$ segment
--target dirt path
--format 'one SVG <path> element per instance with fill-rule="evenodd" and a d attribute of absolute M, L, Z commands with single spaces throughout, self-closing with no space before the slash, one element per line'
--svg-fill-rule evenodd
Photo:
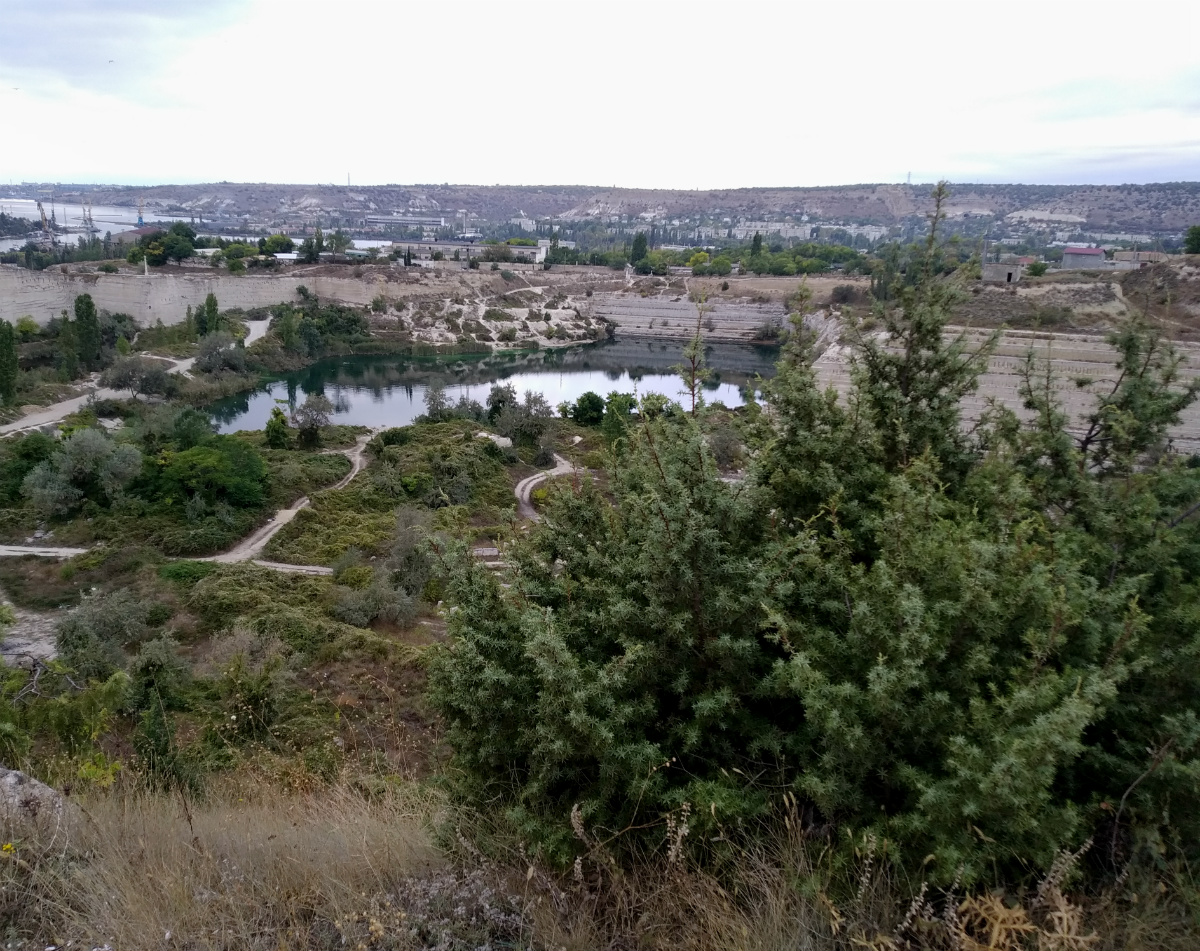
<path fill-rule="evenodd" d="M 53 404 L 6 425 L 0 426 L 0 437 L 37 429 L 60 421 L 67 416 L 82 409 L 91 399 L 126 399 L 125 392 L 98 386 L 95 382 L 88 382 L 89 391 L 83 395 Z M 151 358 L 171 363 L 167 373 L 188 375 L 195 362 L 195 357 L 182 359 L 147 353 L 141 355 Z M 247 322 L 248 333 L 244 340 L 247 347 L 267 334 L 269 326 L 269 320 Z"/>
<path fill-rule="evenodd" d="M 310 499 L 306 496 L 301 498 L 289 508 L 279 510 L 268 522 L 227 552 L 194 560 L 228 564 L 245 561 L 251 561 L 265 567 L 296 572 L 315 574 L 330 574 L 332 570 L 321 566 L 299 566 L 259 560 L 257 556 L 262 552 L 273 537 L 303 509 L 310 504 Z M 329 489 L 334 491 L 343 488 L 367 465 L 364 458 L 366 444 L 375 435 L 373 431 L 358 438 L 354 447 L 347 450 L 330 450 L 346 455 L 352 464 L 350 473 Z"/>
<path fill-rule="evenodd" d="M 124 399 L 124 393 L 102 387 L 96 387 L 84 395 L 65 400 L 30 414 L 12 423 L 0 426 L 0 436 L 8 435 L 36 429 L 60 421 L 67 416 L 81 409 L 92 399 Z"/>
<path fill-rule="evenodd" d="M 0 545 L 0 557 L 10 557 L 28 555 L 55 558 L 67 558 L 86 553 L 89 549 L 85 548 L 40 546 L 4 545 Z"/>
<path fill-rule="evenodd" d="M 249 347 L 256 341 L 265 336 L 268 331 L 270 323 L 269 319 L 250 322 L 246 322 L 247 334 L 243 340 L 244 346 Z M 180 375 L 189 376 L 197 358 L 195 357 L 181 359 L 161 356 L 147 353 L 146 356 L 170 361 L 173 366 L 166 372 Z"/>
<path fill-rule="evenodd" d="M 319 575 L 332 574 L 332 568 L 316 565 L 293 565 L 257 559 L 274 536 L 302 510 L 310 504 L 310 499 L 305 495 L 288 508 L 278 510 L 270 520 L 227 552 L 192 560 L 227 564 L 248 561 L 274 570 Z M 27 555 L 56 558 L 68 558 L 88 552 L 87 548 L 43 546 L 0 545 L 0 557 L 15 557 Z M 354 447 L 344 450 L 328 450 L 346 455 L 351 462 L 351 471 L 329 489 L 337 490 L 346 487 L 366 466 L 365 448 L 375 431 L 358 437 Z"/>
<path fill-rule="evenodd" d="M 520 481 L 514 489 L 518 504 L 518 516 L 537 522 L 540 518 L 531 504 L 531 494 L 535 488 L 548 478 L 573 472 L 575 468 L 574 464 L 555 453 L 554 457 L 556 464 L 554 468 L 537 473 Z"/>

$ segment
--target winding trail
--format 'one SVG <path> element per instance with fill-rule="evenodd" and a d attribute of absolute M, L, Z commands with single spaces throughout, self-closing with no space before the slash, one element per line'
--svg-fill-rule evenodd
<path fill-rule="evenodd" d="M 304 495 L 288 508 L 279 509 L 267 522 L 226 552 L 188 560 L 225 564 L 247 562 L 276 571 L 314 575 L 332 575 L 332 569 L 326 566 L 287 564 L 258 558 L 271 540 L 312 501 Z M 576 471 L 576 465 L 556 453 L 554 468 L 538 472 L 520 481 L 514 489 L 519 516 L 531 521 L 538 521 L 540 517 L 532 506 L 531 497 L 533 490 L 547 479 Z M 86 553 L 89 548 L 55 546 L 17 545 L 0 545 L 0 557 L 34 556 L 65 559 Z M 338 490 L 346 487 L 366 466 L 365 451 L 367 444 L 376 433 L 377 429 L 358 437 L 353 448 L 325 452 L 344 454 L 351 462 L 351 471 L 336 483 L 322 491 Z"/>
<path fill-rule="evenodd" d="M 31 431 L 60 421 L 69 415 L 85 407 L 90 400 L 125 399 L 126 393 L 97 385 L 98 376 L 83 385 L 90 390 L 80 396 L 61 401 L 27 415 L 11 423 L 0 426 L 0 437 Z M 145 352 L 142 356 L 172 364 L 167 373 L 189 376 L 196 358 L 174 358 Z M 249 346 L 267 334 L 270 320 L 247 322 L 247 335 L 244 339 L 245 346 Z"/>
<path fill-rule="evenodd" d="M 332 575 L 332 569 L 324 566 L 312 565 L 294 565 L 262 560 L 258 558 L 272 538 L 303 509 L 309 506 L 311 500 L 305 495 L 288 508 L 278 510 L 270 520 L 227 552 L 193 560 L 227 564 L 248 561 L 261 566 L 280 571 L 318 575 Z M 352 463 L 351 471 L 342 479 L 324 491 L 338 490 L 346 486 L 362 471 L 366 464 L 364 457 L 366 445 L 375 433 L 375 430 L 357 438 L 354 448 L 329 451 L 344 454 Z"/>
<path fill-rule="evenodd" d="M 274 571 L 315 576 L 331 576 L 333 568 L 317 565 L 297 565 L 265 560 L 258 557 L 276 534 L 311 502 L 305 495 L 288 508 L 278 510 L 270 520 L 227 552 L 189 560 L 226 564 L 246 562 Z M 16 622 L 10 630 L 0 635 L 0 656 L 10 663 L 26 662 L 31 658 L 46 660 L 55 656 L 54 630 L 61 612 L 41 614 L 14 608 Z M 520 517 L 536 522 L 540 517 L 531 505 L 531 496 L 534 489 L 549 478 L 574 472 L 577 466 L 556 453 L 554 468 L 536 473 L 520 481 L 514 489 Z M 34 556 L 65 559 L 86 553 L 88 548 L 58 546 L 0 545 L 0 557 Z M 358 437 L 353 448 L 325 451 L 344 454 L 351 462 L 351 472 L 324 491 L 344 489 L 366 467 L 365 448 L 378 429 Z M 473 552 L 490 568 L 501 568 L 505 565 L 498 548 L 479 548 Z"/>
<path fill-rule="evenodd" d="M 554 457 L 556 465 L 553 469 L 543 471 L 530 476 L 520 481 L 514 489 L 518 504 L 518 516 L 537 522 L 540 518 L 531 503 L 531 495 L 533 490 L 548 478 L 573 472 L 575 468 L 573 463 L 555 453 Z"/>
<path fill-rule="evenodd" d="M 309 497 L 303 496 L 288 508 L 278 510 L 271 519 L 227 552 L 188 560 L 228 564 L 249 561 L 260 566 L 279 571 L 315 575 L 331 575 L 333 570 L 325 566 L 313 565 L 294 565 L 262 560 L 257 557 L 276 534 L 295 517 L 298 512 L 310 504 Z M 87 553 L 88 548 L 24 545 L 0 545 L 0 557 L 16 557 L 28 555 L 51 558 L 68 558 Z M 335 484 L 322 491 L 344 489 L 365 467 L 365 447 L 376 431 L 359 436 L 353 448 L 325 452 L 345 454 L 351 462 L 351 471 Z"/>
<path fill-rule="evenodd" d="M 0 437 L 38 429 L 44 426 L 61 421 L 67 416 L 83 408 L 93 399 L 125 399 L 125 392 L 96 386 L 83 395 L 59 402 L 6 425 L 0 426 Z"/>

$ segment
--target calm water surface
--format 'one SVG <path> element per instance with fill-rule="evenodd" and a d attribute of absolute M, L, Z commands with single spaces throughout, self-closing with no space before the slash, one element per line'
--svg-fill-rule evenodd
<path fill-rule="evenodd" d="M 107 231 L 115 234 L 136 228 L 138 214 L 136 204 L 129 206 L 111 206 L 98 204 L 91 207 L 97 237 L 103 237 Z M 72 233 L 60 236 L 61 240 L 73 244 L 83 232 L 84 220 L 84 207 L 77 203 L 52 202 L 48 197 L 42 203 L 48 217 L 53 210 L 55 220 L 59 226 L 72 229 Z M 0 212 L 33 221 L 35 230 L 40 226 L 40 218 L 35 199 L 0 198 Z M 148 224 L 161 223 L 165 229 L 174 220 L 190 220 L 184 217 L 167 215 L 146 209 L 144 221 Z M 15 250 L 23 247 L 27 239 L 22 237 L 0 239 L 0 251 Z"/>
<path fill-rule="evenodd" d="M 430 382 L 442 382 L 452 403 L 464 395 L 483 404 L 493 383 L 512 384 L 520 394 L 530 390 L 542 393 L 553 407 L 564 401 L 573 401 L 589 390 L 605 395 L 612 391 L 662 394 L 673 399 L 682 399 L 682 384 L 670 367 L 681 362 L 683 341 L 639 338 L 562 350 L 493 354 L 475 358 L 344 357 L 325 360 L 303 370 L 269 379 L 262 389 L 221 400 L 209 407 L 222 433 L 262 428 L 277 402 L 293 408 L 314 392 L 325 395 L 335 407 L 334 422 L 374 427 L 407 425 L 424 412 L 424 397 Z M 741 406 L 743 388 L 754 383 L 757 376 L 773 376 L 777 348 L 732 344 L 714 344 L 706 349 L 707 362 L 713 373 L 705 388 L 707 401 Z"/>

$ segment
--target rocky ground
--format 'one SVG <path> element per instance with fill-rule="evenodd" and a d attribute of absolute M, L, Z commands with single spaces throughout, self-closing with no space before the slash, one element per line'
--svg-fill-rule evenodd
<path fill-rule="evenodd" d="M 39 613 L 16 607 L 6 599 L 2 602 L 10 608 L 15 616 L 15 623 L 0 635 L 0 657 L 6 663 L 12 665 L 28 664 L 32 660 L 47 660 L 55 656 L 55 628 L 63 612 Z"/>

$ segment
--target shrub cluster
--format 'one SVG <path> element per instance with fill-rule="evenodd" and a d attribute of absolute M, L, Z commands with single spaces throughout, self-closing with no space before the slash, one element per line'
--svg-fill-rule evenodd
<path fill-rule="evenodd" d="M 1113 335 L 1122 374 L 1075 435 L 1045 373 L 1030 360 L 1022 380 L 1030 423 L 997 408 L 969 435 L 960 424 L 959 399 L 972 392 L 988 355 L 945 333 L 958 288 L 930 266 L 921 282 L 894 290 L 900 306 L 882 313 L 884 339 L 850 328 L 857 366 L 850 403 L 819 389 L 799 321 L 769 392 L 774 418 L 745 484 L 724 482 L 703 428 L 705 413 L 644 415 L 603 491 L 590 483 L 551 491 L 541 522 L 506 553 L 515 567 L 508 588 L 461 552 L 450 582 L 452 639 L 432 664 L 432 693 L 447 721 L 458 794 L 502 812 L 523 840 L 566 862 L 595 840 L 613 851 L 679 848 L 681 822 L 698 854 L 716 856 L 792 814 L 837 844 L 868 832 L 890 860 L 942 881 L 1014 881 L 1094 836 L 1114 873 L 1132 856 L 1174 848 L 1194 858 L 1200 814 L 1200 706 L 1197 629 L 1200 471 L 1168 451 L 1168 431 L 1199 387 L 1179 377 L 1180 357 L 1145 327 L 1134 324 Z"/>

